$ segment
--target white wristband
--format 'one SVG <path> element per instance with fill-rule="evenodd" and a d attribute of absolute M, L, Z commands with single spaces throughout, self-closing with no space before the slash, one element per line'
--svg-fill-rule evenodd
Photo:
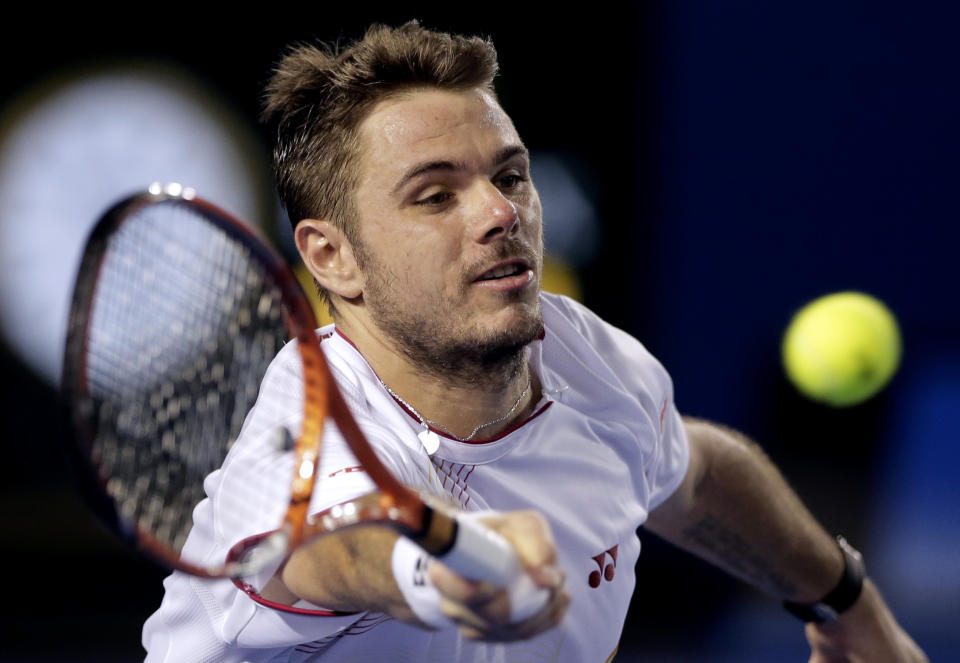
<path fill-rule="evenodd" d="M 510 622 L 515 623 L 528 619 L 540 611 L 550 600 L 550 590 L 537 586 L 529 575 L 525 573 L 514 551 L 507 541 L 478 521 L 484 518 L 501 515 L 497 510 L 457 513 L 457 519 L 460 524 L 457 540 L 453 549 L 440 560 L 458 573 L 470 579 L 490 581 L 507 589 L 510 602 Z"/>
<path fill-rule="evenodd" d="M 438 629 L 454 626 L 453 622 L 441 612 L 441 595 L 429 578 L 429 566 L 433 558 L 421 548 L 405 537 L 399 536 L 392 551 L 392 571 L 398 586 L 407 604 L 419 619 L 426 624 Z"/>

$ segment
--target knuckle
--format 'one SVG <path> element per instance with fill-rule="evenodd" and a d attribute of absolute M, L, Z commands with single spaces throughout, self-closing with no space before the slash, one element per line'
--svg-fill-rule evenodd
<path fill-rule="evenodd" d="M 530 509 L 525 509 L 527 510 L 518 511 L 517 516 L 520 523 L 524 524 L 528 528 L 541 530 L 545 532 L 549 532 L 549 526 L 546 520 L 540 512 Z"/>

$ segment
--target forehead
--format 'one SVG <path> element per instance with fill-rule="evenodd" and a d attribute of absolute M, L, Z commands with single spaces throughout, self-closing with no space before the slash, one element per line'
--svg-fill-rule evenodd
<path fill-rule="evenodd" d="M 405 164 L 428 157 L 469 159 L 474 153 L 495 150 L 505 144 L 520 143 L 519 138 L 511 120 L 488 91 L 481 90 L 451 91 L 431 89 L 416 89 L 379 102 L 360 125 L 361 149 L 364 161 L 379 166 L 389 165 L 401 168 Z"/>

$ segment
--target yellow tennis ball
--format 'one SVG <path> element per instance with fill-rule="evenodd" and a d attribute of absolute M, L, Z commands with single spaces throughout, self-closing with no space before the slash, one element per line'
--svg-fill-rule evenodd
<path fill-rule="evenodd" d="M 838 407 L 855 405 L 872 397 L 888 383 L 899 366 L 901 354 L 901 337 L 895 317 L 883 303 L 868 295 L 856 292 L 841 292 L 816 299 L 801 309 L 790 322 L 783 339 L 782 356 L 788 377 L 799 390 L 812 399 Z"/>

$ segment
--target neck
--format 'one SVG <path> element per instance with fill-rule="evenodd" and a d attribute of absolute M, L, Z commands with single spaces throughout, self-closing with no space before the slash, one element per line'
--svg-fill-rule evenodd
<path fill-rule="evenodd" d="M 540 385 L 525 361 L 524 345 L 491 359 L 475 362 L 461 361 L 455 366 L 438 366 L 411 356 L 376 330 L 352 320 L 337 320 L 338 328 L 353 342 L 387 388 L 428 423 L 459 438 L 467 438 L 476 430 L 475 439 L 494 437 L 527 417 L 540 398 Z"/>

